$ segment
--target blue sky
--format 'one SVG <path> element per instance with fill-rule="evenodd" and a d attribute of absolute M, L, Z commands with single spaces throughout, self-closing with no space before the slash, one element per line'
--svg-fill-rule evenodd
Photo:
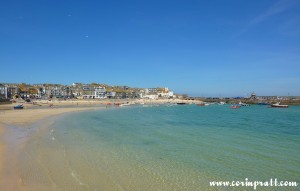
<path fill-rule="evenodd" d="M 72 0 L 68 1 L 48 0 L 11 0 L 0 2 L 0 82 L 53 83 L 70 84 L 74 82 L 80 82 L 87 83 L 96 82 L 114 85 L 128 85 L 132 87 L 152 87 L 163 86 L 168 87 L 178 93 L 187 93 L 193 96 L 245 96 L 253 91 L 260 95 L 300 95 L 300 0 L 263 0 L 259 1 L 247 0 L 224 1 L 220 0 L 209 1 L 169 0 L 106 1 Z"/>

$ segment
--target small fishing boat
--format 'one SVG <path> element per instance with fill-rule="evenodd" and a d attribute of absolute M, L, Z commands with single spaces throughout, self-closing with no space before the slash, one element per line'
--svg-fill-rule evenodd
<path fill-rule="evenodd" d="M 231 108 L 234 109 L 238 109 L 242 106 L 238 105 L 232 105 Z"/>
<path fill-rule="evenodd" d="M 271 105 L 269 103 L 265 102 L 258 102 L 257 105 Z"/>
<path fill-rule="evenodd" d="M 185 105 L 187 103 L 183 102 L 179 102 L 176 104 L 181 105 Z"/>
<path fill-rule="evenodd" d="M 205 104 L 203 103 L 200 103 L 195 105 L 199 106 L 205 106 Z"/>
<path fill-rule="evenodd" d="M 22 104 L 21 104 L 14 106 L 14 109 L 23 109 L 24 108 Z"/>
<path fill-rule="evenodd" d="M 280 102 L 278 102 L 274 104 L 269 105 L 272 107 L 279 108 L 288 108 L 288 105 L 280 105 Z"/>

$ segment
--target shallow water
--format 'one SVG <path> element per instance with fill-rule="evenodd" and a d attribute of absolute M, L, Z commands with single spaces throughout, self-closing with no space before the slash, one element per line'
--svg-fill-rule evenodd
<path fill-rule="evenodd" d="M 209 187 L 209 181 L 224 181 L 243 180 L 247 178 L 251 180 L 265 181 L 274 178 L 281 180 L 295 181 L 299 183 L 300 171 L 300 107 L 291 107 L 287 109 L 268 108 L 264 106 L 252 106 L 234 110 L 227 105 L 222 106 L 216 105 L 201 107 L 194 105 L 185 105 L 183 106 L 170 106 L 144 107 L 138 106 L 77 113 L 58 118 L 49 127 L 40 129 L 30 139 L 20 153 L 19 160 L 19 169 L 20 179 L 24 190 L 164 190 L 230 190 L 225 187 Z M 274 190 L 274 188 L 263 187 L 259 190 Z M 242 190 L 238 186 L 235 190 Z M 285 190 L 293 190 L 291 187 Z"/>

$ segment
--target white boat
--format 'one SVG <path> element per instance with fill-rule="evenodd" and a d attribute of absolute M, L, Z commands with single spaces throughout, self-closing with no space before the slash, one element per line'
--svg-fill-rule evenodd
<path fill-rule="evenodd" d="M 249 106 L 249 104 L 243 103 L 240 101 L 238 104 L 242 106 Z"/>
<path fill-rule="evenodd" d="M 118 105 L 120 106 L 128 106 L 133 104 L 130 103 L 124 103 L 122 104 Z"/>
<path fill-rule="evenodd" d="M 269 105 L 272 107 L 281 108 L 288 108 L 288 105 L 280 105 L 280 102 L 278 102 L 274 104 Z"/>

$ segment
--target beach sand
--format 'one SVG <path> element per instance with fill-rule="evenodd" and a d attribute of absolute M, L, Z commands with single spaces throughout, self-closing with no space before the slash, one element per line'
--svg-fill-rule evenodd
<path fill-rule="evenodd" d="M 32 109 L 14 110 L 7 110 L 7 108 L 12 108 L 14 105 L 1 105 L 0 108 L 0 153 L 0 190 L 22 190 L 20 187 L 21 183 L 13 172 L 13 170 L 8 169 L 14 167 L 14 161 L 16 160 L 14 156 L 6 157 L 11 155 L 11 147 L 18 147 L 18 145 L 14 145 L 12 146 L 7 144 L 4 139 L 10 127 L 15 126 L 21 128 L 25 128 L 38 121 L 49 117 L 72 112 L 77 112 L 98 109 L 102 107 L 85 107 L 83 106 L 79 107 L 70 105 L 63 103 L 64 106 L 70 106 L 67 108 L 61 108 L 57 107 L 51 108 L 48 107 L 44 108 L 43 107 L 36 109 L 32 106 L 29 105 L 24 107 Z M 14 151 L 18 149 L 13 148 Z"/>
<path fill-rule="evenodd" d="M 3 164 L 4 160 L 3 162 L 4 150 L 4 145 L 2 137 L 3 137 L 4 133 L 4 127 L 0 122 L 0 139 L 1 137 L 0 142 L 0 183 L 1 185 L 1 180 L 3 180 L 3 176 L 2 178 L 3 172 L 2 174 L 3 170 Z"/>

